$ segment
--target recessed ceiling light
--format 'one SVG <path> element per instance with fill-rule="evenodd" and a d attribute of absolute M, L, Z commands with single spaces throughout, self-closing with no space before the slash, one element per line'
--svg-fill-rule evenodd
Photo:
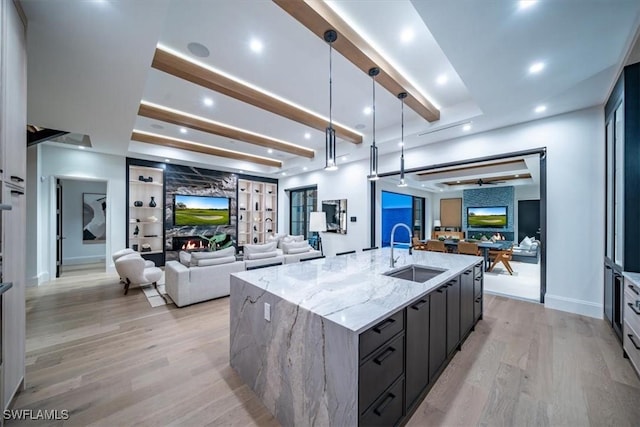
<path fill-rule="evenodd" d="M 401 31 L 400 38 L 403 43 L 407 43 L 412 41 L 414 39 L 415 35 L 415 34 L 412 28 L 406 28 Z"/>
<path fill-rule="evenodd" d="M 163 160 L 167 163 L 171 162 L 169 161 L 171 160 L 166 158 Z"/>
<path fill-rule="evenodd" d="M 268 153 L 271 154 L 273 153 L 273 149 L 268 149 Z"/>
<path fill-rule="evenodd" d="M 307 171 L 309 169 L 306 167 L 307 166 L 303 167 L 303 171 Z"/>
<path fill-rule="evenodd" d="M 307 131 L 304 135 L 305 140 L 306 139 L 310 139 L 311 138 L 311 134 L 308 132 Z"/>
<path fill-rule="evenodd" d="M 541 113 L 545 111 L 546 111 L 547 107 L 544 105 L 540 105 L 536 107 L 534 111 L 537 113 Z"/>
<path fill-rule="evenodd" d="M 467 132 L 471 130 L 471 124 L 465 124 L 462 129 L 465 132 Z"/>
<path fill-rule="evenodd" d="M 85 146 L 79 146 L 77 147 L 81 150 L 85 150 Z"/>
<path fill-rule="evenodd" d="M 208 48 L 205 46 L 199 43 L 195 42 L 192 42 L 187 45 L 188 50 L 194 55 L 202 58 L 209 57 L 210 53 Z"/>
<path fill-rule="evenodd" d="M 456 183 L 459 184 L 460 184 L 461 181 L 457 180 Z"/>
<path fill-rule="evenodd" d="M 442 85 L 446 84 L 448 81 L 448 76 L 445 74 L 440 74 L 442 75 L 438 76 L 436 80 L 437 84 Z"/>
<path fill-rule="evenodd" d="M 341 159 L 342 161 L 346 161 L 347 160 L 347 156 L 342 156 Z"/>
<path fill-rule="evenodd" d="M 519 177 L 519 174 L 515 174 L 514 177 L 517 178 Z"/>
<path fill-rule="evenodd" d="M 205 97 L 203 100 L 203 104 L 206 106 L 210 107 L 213 106 L 214 102 L 213 99 L 209 98 L 210 97 Z"/>
<path fill-rule="evenodd" d="M 368 106 L 364 108 L 363 113 L 366 115 L 368 115 L 372 113 L 372 108 Z"/>
<path fill-rule="evenodd" d="M 282 172 L 282 176 L 286 176 L 287 175 L 286 172 Z"/>
<path fill-rule="evenodd" d="M 537 0 L 520 0 L 519 3 L 519 8 L 522 9 L 526 9 L 536 4 L 537 2 Z"/>
<path fill-rule="evenodd" d="M 263 49 L 263 44 L 259 39 L 253 38 L 251 40 L 249 45 L 251 50 L 256 53 L 261 53 Z"/>
<path fill-rule="evenodd" d="M 243 170 L 239 170 L 239 173 L 243 174 L 245 172 Z"/>
<path fill-rule="evenodd" d="M 187 129 L 183 127 L 181 127 L 179 131 L 181 132 L 179 133 L 185 134 L 187 133 Z"/>
<path fill-rule="evenodd" d="M 537 63 L 533 63 L 529 68 L 529 73 L 534 74 L 538 73 L 544 69 L 545 65 L 545 63 L 543 62 L 535 62 Z"/>

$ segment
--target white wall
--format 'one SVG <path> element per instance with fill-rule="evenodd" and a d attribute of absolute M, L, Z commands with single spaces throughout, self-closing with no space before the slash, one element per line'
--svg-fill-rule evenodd
<path fill-rule="evenodd" d="M 413 168 L 442 163 L 467 160 L 517 151 L 547 147 L 547 283 L 546 306 L 600 318 L 602 314 L 604 240 L 602 233 L 594 233 L 593 230 L 600 230 L 604 221 L 604 120 L 601 106 L 429 145 L 405 152 L 406 168 Z M 280 212 L 288 212 L 288 201 L 283 189 L 305 185 L 318 184 L 319 199 L 348 198 L 349 215 L 358 216 L 357 226 L 350 222 L 347 236 L 323 236 L 330 249 L 329 254 L 344 250 L 361 248 L 368 245 L 369 228 L 369 183 L 366 178 L 368 171 L 368 160 L 345 165 L 335 172 L 318 171 L 280 180 Z M 395 156 L 380 156 L 380 171 L 397 171 L 398 160 Z M 280 217 L 279 230 L 285 230 L 289 219 L 286 214 Z M 584 244 L 586 235 L 590 235 L 588 244 Z"/>
<path fill-rule="evenodd" d="M 104 181 L 91 181 L 71 179 L 61 179 L 62 193 L 62 229 L 64 240 L 63 239 L 62 265 L 75 265 L 99 262 L 105 260 L 106 243 L 83 243 L 83 193 L 106 194 L 108 184 Z"/>
<path fill-rule="evenodd" d="M 65 178 L 91 180 L 107 181 L 107 195 L 109 202 L 107 209 L 107 241 L 104 252 L 107 256 L 107 271 L 114 271 L 113 265 L 110 254 L 125 247 L 125 194 L 126 190 L 125 181 L 126 166 L 124 157 L 103 154 L 72 148 L 68 149 L 50 145 L 38 145 L 38 155 L 39 171 L 41 178 L 37 180 L 38 184 L 38 201 L 37 240 L 40 244 L 36 244 L 38 255 L 37 272 L 28 272 L 28 277 L 37 277 L 39 283 L 55 276 L 55 184 L 56 178 Z"/>

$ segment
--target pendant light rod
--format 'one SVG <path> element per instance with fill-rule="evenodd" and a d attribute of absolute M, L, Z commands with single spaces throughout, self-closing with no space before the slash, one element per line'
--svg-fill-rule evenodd
<path fill-rule="evenodd" d="M 335 129 L 333 128 L 332 117 L 332 45 L 337 39 L 337 32 L 334 30 L 327 30 L 324 34 L 324 39 L 329 45 L 329 125 L 326 129 L 325 133 L 326 145 L 325 143 L 326 155 L 326 159 L 325 170 L 332 171 L 337 169 L 336 158 L 336 140 Z"/>
<path fill-rule="evenodd" d="M 407 97 L 407 92 L 402 92 L 397 96 L 401 101 L 401 174 L 400 181 L 397 187 L 405 187 L 408 185 L 405 180 L 404 154 L 404 108 L 405 100 Z"/>
<path fill-rule="evenodd" d="M 370 172 L 368 178 L 369 180 L 374 181 L 379 179 L 378 172 L 378 149 L 376 145 L 376 140 L 375 136 L 376 128 L 376 111 L 375 92 L 376 76 L 380 73 L 380 69 L 376 67 L 372 67 L 367 73 L 372 77 L 372 83 L 373 103 L 372 107 L 373 121 L 372 144 L 370 148 Z"/>

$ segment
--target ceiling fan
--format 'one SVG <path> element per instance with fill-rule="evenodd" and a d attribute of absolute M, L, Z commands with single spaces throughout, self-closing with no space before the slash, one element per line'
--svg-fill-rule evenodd
<path fill-rule="evenodd" d="M 500 183 L 504 183 L 505 181 L 494 180 L 490 181 L 483 181 L 481 178 L 477 180 L 476 183 L 478 186 L 489 185 L 496 185 Z"/>

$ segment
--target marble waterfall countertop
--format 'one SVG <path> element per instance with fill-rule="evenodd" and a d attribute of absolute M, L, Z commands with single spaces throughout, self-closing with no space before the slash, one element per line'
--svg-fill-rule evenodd
<path fill-rule="evenodd" d="M 232 275 L 354 332 L 359 333 L 415 301 L 422 296 L 483 260 L 482 257 L 421 251 L 415 251 L 410 256 L 407 249 L 394 249 L 394 256 L 398 258 L 394 269 L 413 264 L 447 270 L 422 284 L 383 275 L 390 270 L 390 248 L 375 250 L 348 255 L 329 257 L 322 259 L 236 273 Z"/>
<path fill-rule="evenodd" d="M 639 286 L 640 288 L 640 273 L 632 272 L 625 272 L 627 271 L 623 272 L 623 276 L 627 278 L 637 286 Z"/>

